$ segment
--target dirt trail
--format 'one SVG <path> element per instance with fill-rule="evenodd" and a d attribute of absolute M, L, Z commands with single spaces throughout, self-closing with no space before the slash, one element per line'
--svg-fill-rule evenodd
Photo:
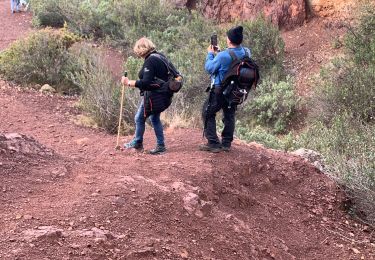
<path fill-rule="evenodd" d="M 16 40 L 21 38 L 31 30 L 31 14 L 28 12 L 24 12 L 12 14 L 10 10 L 10 1 L 6 0 L 0 0 L 0 50 L 5 48 L 12 42 Z"/>
<path fill-rule="evenodd" d="M 197 146 L 202 140 L 200 131 L 192 129 L 166 130 L 169 151 L 165 155 L 153 156 L 141 153 L 114 152 L 115 138 L 101 131 L 77 126 L 72 121 L 79 112 L 75 107 L 76 98 L 44 95 L 34 91 L 21 91 L 0 80 L 0 133 L 18 132 L 35 138 L 33 142 L 42 144 L 56 152 L 52 154 L 46 153 L 27 154 L 17 151 L 0 153 L 0 259 L 237 259 L 375 259 L 374 235 L 365 225 L 355 222 L 341 210 L 343 195 L 331 180 L 300 158 L 286 153 L 268 150 L 256 144 L 246 145 L 237 141 L 232 152 L 213 155 L 198 151 Z M 152 148 L 154 141 L 152 132 L 146 132 L 146 149 Z M 125 136 L 122 141 L 130 140 Z"/>
<path fill-rule="evenodd" d="M 366 232 L 365 226 L 355 223 L 339 209 L 341 196 L 333 182 L 301 159 L 281 152 L 270 151 L 256 145 L 234 145 L 234 151 L 228 154 L 208 155 L 195 149 L 202 139 L 198 130 L 175 130 L 167 133 L 169 152 L 161 157 L 135 153 L 117 152 L 113 150 L 115 138 L 98 131 L 75 126 L 70 120 L 77 113 L 73 107 L 75 100 L 48 96 L 6 88 L 0 91 L 0 132 L 17 132 L 32 136 L 38 141 L 55 150 L 57 154 L 52 158 L 27 158 L 23 161 L 2 158 L 1 168 L 14 170 L 2 172 L 2 188 L 0 212 L 0 246 L 1 256 L 6 259 L 39 259 L 43 256 L 52 259 L 184 259 L 186 254 L 188 259 L 262 259 L 359 259 L 363 255 L 367 259 L 374 258 L 371 234 Z M 25 234 L 43 226 L 52 226 L 62 230 L 64 236 L 30 237 Z M 110 236 L 103 238 L 83 234 L 96 227 L 110 232 Z M 152 147 L 153 137 L 149 132 L 146 137 L 148 148 Z"/>

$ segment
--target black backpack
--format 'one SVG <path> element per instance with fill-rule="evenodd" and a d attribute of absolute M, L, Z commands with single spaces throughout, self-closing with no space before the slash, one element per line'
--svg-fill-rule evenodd
<path fill-rule="evenodd" d="M 229 70 L 225 75 L 223 81 L 222 80 L 223 93 L 229 104 L 229 105 L 236 104 L 234 105 L 242 104 L 246 100 L 251 89 L 253 88 L 255 89 L 258 82 L 260 78 L 259 72 L 259 68 L 255 61 L 249 57 L 249 55 L 245 49 L 246 55 L 240 60 L 233 51 L 229 49 L 229 53 L 232 59 Z"/>
<path fill-rule="evenodd" d="M 179 71 L 176 68 L 172 63 L 172 62 L 167 59 L 164 55 L 157 53 L 155 53 L 151 55 L 153 55 L 160 59 L 165 65 L 167 67 L 168 73 L 168 80 L 167 82 L 163 81 L 162 83 L 163 84 L 162 88 L 173 93 L 176 93 L 180 91 L 183 86 L 183 78 Z M 163 80 L 160 79 L 156 79 L 161 81 Z"/>

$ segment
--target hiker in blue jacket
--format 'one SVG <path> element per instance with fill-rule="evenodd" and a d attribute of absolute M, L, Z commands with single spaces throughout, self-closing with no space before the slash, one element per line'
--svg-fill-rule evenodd
<path fill-rule="evenodd" d="M 16 12 L 19 12 L 20 8 L 20 0 L 11 0 L 11 11 L 12 13 Z"/>
<path fill-rule="evenodd" d="M 230 68 L 232 60 L 229 50 L 233 51 L 237 58 L 241 59 L 246 55 L 251 56 L 250 49 L 242 47 L 243 35 L 243 26 L 238 26 L 231 29 L 227 32 L 227 44 L 228 48 L 223 51 L 217 51 L 211 44 L 208 48 L 208 53 L 206 58 L 205 69 L 211 76 L 212 84 L 211 90 L 203 108 L 204 134 L 207 139 L 207 143 L 199 147 L 200 150 L 216 153 L 222 151 L 229 152 L 232 144 L 235 127 L 235 119 L 236 105 L 230 105 L 223 95 L 223 89 L 222 82 L 226 73 Z M 223 109 L 223 118 L 224 128 L 221 135 L 222 139 L 220 142 L 216 132 L 216 113 Z"/>

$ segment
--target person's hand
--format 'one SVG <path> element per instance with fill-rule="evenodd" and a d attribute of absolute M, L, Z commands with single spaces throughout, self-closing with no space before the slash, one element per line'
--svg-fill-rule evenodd
<path fill-rule="evenodd" d="M 215 46 L 215 49 L 213 45 L 209 45 L 209 47 L 207 49 L 208 53 L 212 53 L 217 54 L 219 51 L 220 53 L 220 48 L 219 46 Z"/>
<path fill-rule="evenodd" d="M 129 81 L 128 77 L 126 77 L 122 76 L 121 83 L 125 86 L 129 86 Z"/>

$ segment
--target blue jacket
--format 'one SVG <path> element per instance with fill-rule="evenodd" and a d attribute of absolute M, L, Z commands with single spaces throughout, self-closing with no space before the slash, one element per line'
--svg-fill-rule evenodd
<path fill-rule="evenodd" d="M 248 53 L 249 57 L 251 57 L 251 53 L 250 49 L 240 46 L 236 48 L 229 48 L 225 50 L 220 52 L 215 56 L 214 53 L 208 53 L 206 58 L 205 69 L 211 76 L 212 81 L 215 86 L 219 86 L 224 78 L 224 77 L 226 73 L 230 68 L 230 64 L 232 63 L 232 59 L 230 55 L 228 49 L 233 50 L 236 55 L 239 59 L 243 58 L 245 56 L 246 52 Z"/>

